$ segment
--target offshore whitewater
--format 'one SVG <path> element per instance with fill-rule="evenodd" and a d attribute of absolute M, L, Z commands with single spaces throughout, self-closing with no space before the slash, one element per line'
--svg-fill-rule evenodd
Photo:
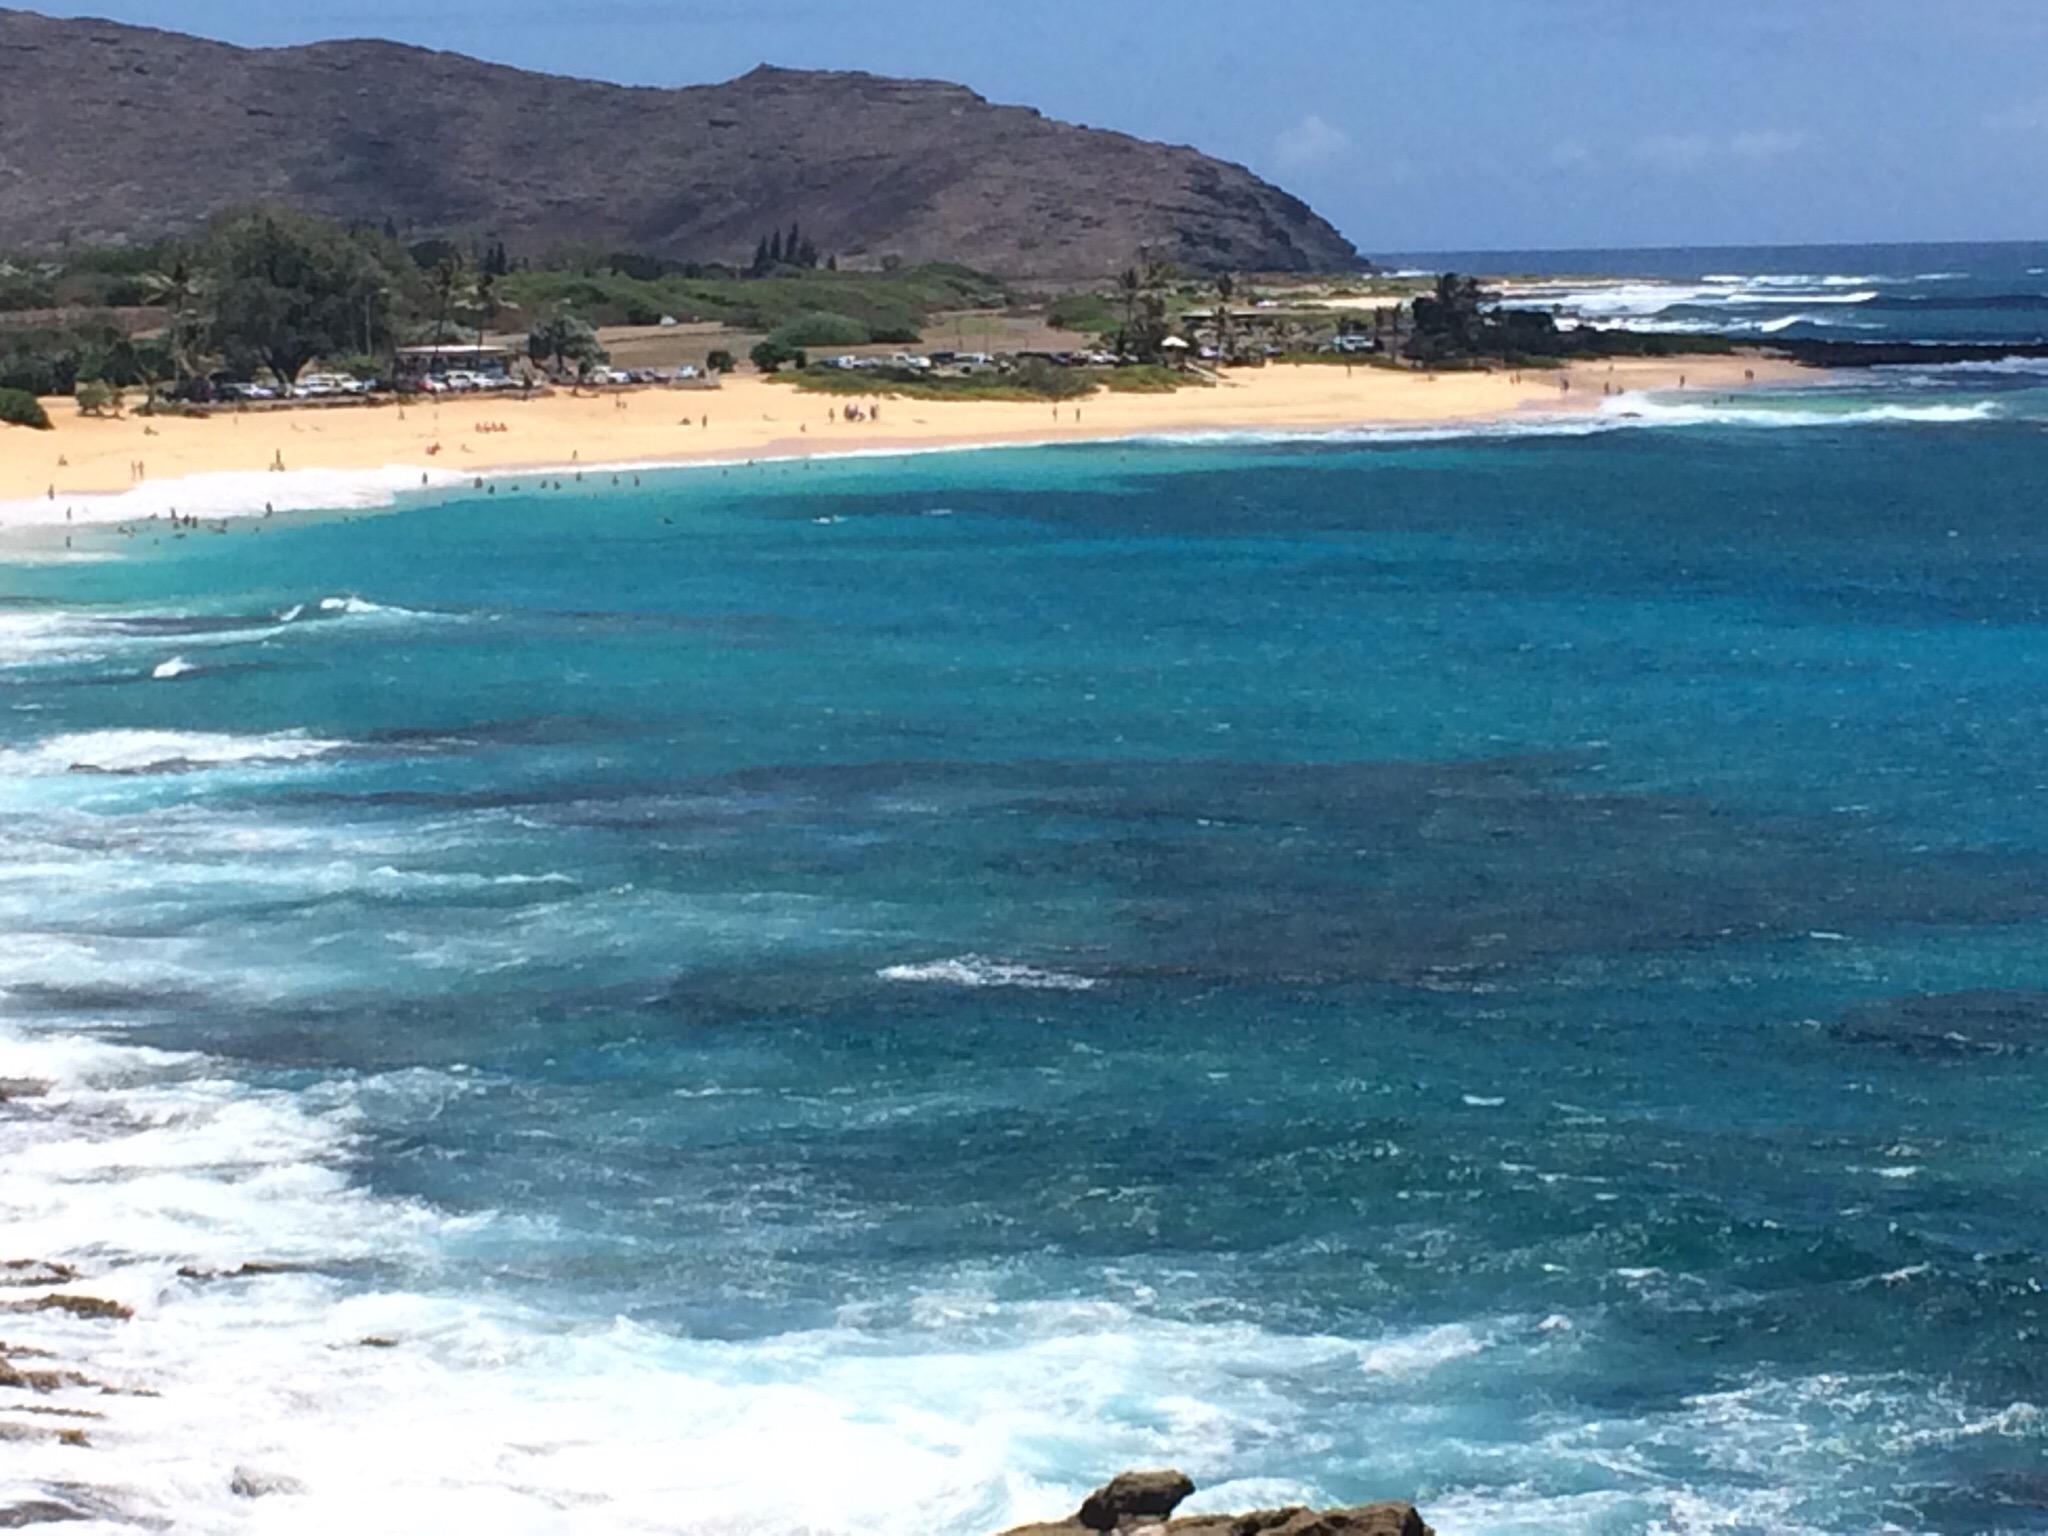
<path fill-rule="evenodd" d="M 2048 1530 L 2048 1204 L 2048 689 L 2048 374 L 2002 365 L 1730 402 L 1635 401 L 1609 431 L 1046 450 L 650 476 L 642 489 L 424 499 L 393 514 L 107 545 L 113 560 L 8 569 L 0 618 L 0 1077 L 49 1084 L 0 1103 L 0 1259 L 63 1260 L 134 1319 L 6 1315 L 0 1338 L 146 1396 L 0 1391 L 0 1423 L 88 1432 L 5 1441 L 0 1506 L 54 1501 L 100 1532 L 979 1532 L 1059 1512 L 1121 1465 L 1176 1462 L 1203 1484 L 1194 1508 L 1411 1496 L 1443 1533 Z"/>

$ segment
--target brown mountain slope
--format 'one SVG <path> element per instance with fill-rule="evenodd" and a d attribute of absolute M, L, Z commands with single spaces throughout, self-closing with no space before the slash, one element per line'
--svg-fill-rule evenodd
<path fill-rule="evenodd" d="M 0 246 L 134 238 L 191 228 L 222 207 L 272 198 L 336 217 L 394 221 L 407 232 L 496 235 L 527 251 L 560 240 L 590 240 L 702 261 L 746 261 L 762 231 L 798 220 L 819 246 L 859 265 L 892 253 L 910 260 L 949 259 L 1015 275 L 1097 275 L 1124 264 L 1141 243 L 1189 266 L 1328 271 L 1357 264 L 1355 248 L 1302 202 L 1239 167 L 1184 149 L 1052 121 L 1027 108 L 996 106 L 955 84 L 763 68 L 724 84 L 669 90 L 640 89 L 547 76 L 379 41 L 252 51 L 173 33 L 0 9 Z"/>

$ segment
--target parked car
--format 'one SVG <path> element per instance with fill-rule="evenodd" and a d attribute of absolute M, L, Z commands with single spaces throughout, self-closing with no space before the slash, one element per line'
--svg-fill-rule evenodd
<path fill-rule="evenodd" d="M 293 394 L 298 397 L 315 398 L 362 394 L 370 391 L 371 385 L 350 375 L 337 373 L 317 373 L 304 376 L 293 386 Z"/>

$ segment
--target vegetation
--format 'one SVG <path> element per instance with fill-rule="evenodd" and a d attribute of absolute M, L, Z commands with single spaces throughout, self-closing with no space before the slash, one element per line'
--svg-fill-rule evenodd
<path fill-rule="evenodd" d="M 806 367 L 808 361 L 806 353 L 801 348 L 787 348 L 770 339 L 765 339 L 751 349 L 750 358 L 757 370 L 765 374 L 775 374 L 785 365 L 792 365 L 799 369 Z"/>
<path fill-rule="evenodd" d="M 1094 292 L 1068 294 L 1055 300 L 1046 309 L 1045 318 L 1048 325 L 1056 328 L 1105 336 L 1113 334 L 1119 327 L 1121 321 L 1115 305 L 1107 296 Z"/>
<path fill-rule="evenodd" d="M 1212 381 L 1198 374 L 1159 365 L 1135 365 L 1100 371 L 1099 378 L 1104 388 L 1114 393 L 1170 393 L 1185 387 L 1210 387 Z"/>
<path fill-rule="evenodd" d="M 707 372 L 716 375 L 728 374 L 736 370 L 737 360 L 728 349 L 712 349 L 707 356 L 705 366 Z"/>
<path fill-rule="evenodd" d="M 1122 318 L 1115 337 L 1118 355 L 1135 358 L 1142 363 L 1157 363 L 1161 359 L 1163 345 L 1170 332 L 1167 316 L 1167 295 L 1172 276 L 1171 267 L 1141 249 L 1136 263 L 1119 274 L 1116 291 Z"/>
<path fill-rule="evenodd" d="M 748 275 L 756 277 L 767 276 L 783 266 L 815 270 L 820 264 L 820 254 L 814 242 L 803 236 L 798 222 L 791 222 L 786 238 L 779 228 L 759 241 Z"/>
<path fill-rule="evenodd" d="M 871 327 L 862 321 L 846 315 L 817 311 L 798 317 L 775 328 L 766 339 L 784 350 L 868 344 L 873 338 Z"/>
<path fill-rule="evenodd" d="M 279 380 L 289 382 L 314 358 L 373 346 L 376 334 L 390 331 L 393 295 L 400 275 L 361 240 L 329 222 L 267 206 L 221 218 L 209 232 L 199 259 L 210 299 L 212 342 L 230 359 L 260 360 Z"/>
<path fill-rule="evenodd" d="M 819 367 L 783 377 L 805 391 L 840 395 L 885 396 L 930 400 L 1056 401 L 1086 398 L 1101 389 L 1117 392 L 1165 392 L 1192 385 L 1207 385 L 1207 379 L 1159 366 L 1092 369 L 1063 367 L 1041 359 L 1025 359 L 1009 372 L 942 375 L 906 368 L 867 369 L 856 372 Z"/>
<path fill-rule="evenodd" d="M 98 378 L 120 386 L 150 387 L 174 375 L 174 366 L 164 341 L 136 340 L 107 314 L 84 316 L 70 324 L 0 330 L 0 387 L 25 391 L 33 395 L 71 394 L 80 378 Z"/>
<path fill-rule="evenodd" d="M 556 311 L 534 326 L 527 339 L 527 352 L 532 361 L 558 374 L 568 373 L 583 374 L 608 360 L 608 354 L 600 344 L 595 329 L 586 321 L 564 311 Z"/>
<path fill-rule="evenodd" d="M 1438 367 L 1473 366 L 1492 359 L 1512 368 L 1553 366 L 1576 358 L 1651 357 L 1733 352 L 1737 344 L 1727 337 L 1654 335 L 1584 326 L 1562 330 L 1551 313 L 1505 308 L 1471 276 L 1440 275 L 1431 291 L 1413 300 L 1412 330 L 1401 355 L 1415 362 Z"/>
<path fill-rule="evenodd" d="M 34 395 L 21 389 L 0 388 L 0 422 L 40 430 L 49 430 L 52 425 L 43 407 Z"/>
<path fill-rule="evenodd" d="M 123 397 L 121 391 L 103 380 L 94 379 L 78 382 L 75 391 L 77 407 L 81 415 L 100 416 L 120 413 Z"/>
<path fill-rule="evenodd" d="M 916 332 L 922 319 L 938 310 L 1000 307 L 1009 297 L 999 281 L 961 266 L 935 263 L 886 274 L 786 270 L 761 278 L 689 276 L 679 273 L 644 278 L 599 268 L 514 271 L 500 283 L 501 299 L 529 313 L 566 307 L 597 324 L 652 325 L 668 316 L 687 321 L 712 321 L 739 329 L 768 332 L 808 314 L 827 313 L 863 321 L 872 331 Z"/>

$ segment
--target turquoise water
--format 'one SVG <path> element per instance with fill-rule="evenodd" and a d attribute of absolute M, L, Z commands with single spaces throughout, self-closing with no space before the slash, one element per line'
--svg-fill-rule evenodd
<path fill-rule="evenodd" d="M 1 1257 L 68 1257 L 139 1312 L 123 1327 L 39 1318 L 27 1333 L 162 1397 L 119 1400 L 88 1452 L 27 1445 L 0 1494 L 66 1490 L 112 1531 L 153 1516 L 194 1531 L 979 1531 L 1056 1513 L 1124 1464 L 1182 1464 L 1208 1506 L 1414 1496 L 1444 1533 L 2048 1530 L 2048 1204 L 2048 577 L 2041 380 L 2008 371 L 1669 413 L 1670 429 L 1067 449 L 690 471 L 143 542 L 109 540 L 104 563 L 7 569 L 0 681 L 0 1073 L 53 1079 L 51 1095 L 0 1109 Z M 296 1480 L 298 1495 L 235 1498 L 236 1467 Z"/>

